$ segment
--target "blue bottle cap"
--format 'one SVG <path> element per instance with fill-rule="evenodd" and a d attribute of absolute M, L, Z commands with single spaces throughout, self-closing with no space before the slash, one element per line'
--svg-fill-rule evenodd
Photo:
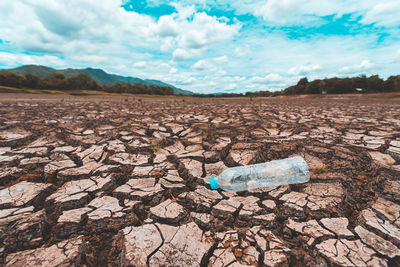
<path fill-rule="evenodd" d="M 212 190 L 219 188 L 218 181 L 219 180 L 215 177 L 210 177 L 210 185 L 211 189 L 214 189 Z"/>

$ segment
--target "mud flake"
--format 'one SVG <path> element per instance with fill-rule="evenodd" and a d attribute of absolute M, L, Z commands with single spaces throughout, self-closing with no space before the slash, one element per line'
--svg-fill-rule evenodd
<path fill-rule="evenodd" d="M 264 200 L 262 203 L 264 206 L 271 210 L 275 209 L 276 205 L 276 203 L 272 200 Z"/>
<path fill-rule="evenodd" d="M 30 248 L 35 247 L 44 242 L 42 238 L 45 225 L 45 213 L 43 209 L 33 213 L 28 212 L 20 213 L 20 214 L 25 216 L 20 216 L 14 217 L 14 222 L 10 224 L 5 227 L 0 227 L 2 233 L 8 233 L 4 238 L 3 243 L 11 250 L 17 250 Z"/>
<path fill-rule="evenodd" d="M 378 217 L 371 209 L 366 209 L 361 212 L 360 216 L 362 220 L 365 224 L 366 226 L 370 227 L 384 235 L 388 236 L 395 244 L 399 245 L 400 243 L 400 229 L 392 224 L 390 222 Z"/>
<path fill-rule="evenodd" d="M 324 241 L 316 246 L 317 250 L 331 261 L 337 265 L 342 266 L 372 266 L 368 263 L 373 259 L 374 251 L 365 245 L 359 240 L 352 241 L 344 239 L 330 239 L 325 241 Z"/>
<path fill-rule="evenodd" d="M 181 161 L 190 174 L 194 177 L 200 178 L 202 176 L 203 172 L 202 167 L 202 163 L 196 160 L 190 159 L 181 159 Z"/>
<path fill-rule="evenodd" d="M 44 171 L 45 176 L 49 176 L 55 173 L 56 171 L 68 168 L 72 168 L 76 166 L 74 162 L 67 156 L 63 154 L 53 154 L 51 157 L 52 161 L 46 165 L 45 164 Z"/>
<path fill-rule="evenodd" d="M 264 252 L 264 264 L 267 266 L 280 266 L 278 265 L 288 261 L 286 254 L 281 250 L 269 250 Z"/>
<path fill-rule="evenodd" d="M 111 162 L 112 161 L 123 165 L 141 165 L 147 163 L 150 157 L 149 155 L 141 154 L 140 154 L 119 153 L 115 154 L 109 158 Z"/>
<path fill-rule="evenodd" d="M 384 192 L 391 195 L 393 198 L 399 201 L 400 201 L 400 181 L 398 181 L 388 180 L 384 182 Z"/>
<path fill-rule="evenodd" d="M 120 186 L 113 191 L 116 195 L 121 194 L 128 197 L 130 196 L 133 197 L 149 197 L 154 195 L 162 191 L 163 190 L 160 185 L 160 184 L 156 182 L 155 178 L 141 178 L 137 179 L 131 179 L 125 184 Z"/>
<path fill-rule="evenodd" d="M 209 178 L 213 176 L 218 176 L 221 172 L 227 168 L 227 167 L 222 161 L 216 162 L 218 163 L 205 164 L 205 169 L 206 175 L 205 182 L 209 184 Z"/>
<path fill-rule="evenodd" d="M 150 208 L 150 210 L 151 214 L 158 218 L 159 218 L 173 222 L 177 222 L 181 219 L 182 219 L 185 214 L 183 207 L 176 202 L 171 200 L 172 199 L 168 199 L 157 206 Z"/>
<path fill-rule="evenodd" d="M 231 214 L 235 212 L 239 207 L 241 205 L 240 201 L 236 199 L 231 198 L 227 200 L 225 200 L 225 199 L 221 201 L 216 205 L 213 208 L 214 211 L 221 214 Z"/>
<path fill-rule="evenodd" d="M 16 207 L 26 205 L 33 201 L 42 194 L 46 192 L 51 188 L 51 184 L 38 183 L 34 183 L 23 181 L 10 187 L 0 190 L 0 207 L 4 208 L 7 207 Z"/>
<path fill-rule="evenodd" d="M 86 207 L 83 208 L 76 209 L 65 211 L 64 211 L 60 217 L 59 217 L 57 222 L 60 223 L 75 223 L 77 224 L 81 222 L 82 218 L 82 216 L 90 211 L 93 209 Z"/>
<path fill-rule="evenodd" d="M 320 222 L 324 227 L 328 229 L 334 233 L 338 236 L 354 236 L 354 234 L 350 231 L 347 229 L 349 222 L 347 218 L 343 217 L 339 218 L 324 218 L 320 220 Z"/>
<path fill-rule="evenodd" d="M 381 214 L 388 220 L 392 223 L 400 227 L 400 205 L 398 205 L 392 202 L 386 200 L 380 197 L 379 197 L 376 202 L 372 205 L 372 208 Z"/>
<path fill-rule="evenodd" d="M 400 256 L 400 249 L 398 248 L 390 242 L 369 231 L 364 228 L 360 226 L 355 227 L 355 231 L 364 243 L 369 246 L 376 250 L 378 252 L 391 258 L 395 257 L 396 256 Z"/>
<path fill-rule="evenodd" d="M 396 162 L 395 161 L 390 155 L 381 153 L 376 151 L 370 151 L 369 154 L 373 160 L 379 164 L 385 166 L 392 165 Z"/>
<path fill-rule="evenodd" d="M 202 186 L 198 186 L 194 192 L 186 192 L 179 195 L 179 198 L 192 200 L 196 205 L 205 206 L 206 208 L 210 208 L 212 204 L 214 204 L 217 200 L 222 199 L 222 196 L 216 191 L 210 190 Z"/>
<path fill-rule="evenodd" d="M 289 218 L 288 223 L 286 226 L 290 229 L 291 229 L 303 235 L 309 236 L 311 238 L 316 238 L 324 236 L 333 236 L 333 234 L 327 230 L 321 227 L 316 220 L 312 220 L 305 222 L 297 222 Z"/>
<path fill-rule="evenodd" d="M 159 248 L 163 241 L 159 232 L 155 225 L 151 224 L 148 224 L 137 227 L 133 227 L 131 226 L 123 229 L 122 232 L 124 236 L 124 244 L 122 256 L 122 261 L 125 266 L 130 264 L 134 266 L 141 267 L 147 266 L 147 260 L 148 256 Z"/>
<path fill-rule="evenodd" d="M 236 164 L 243 165 L 247 165 L 251 163 L 257 155 L 257 151 L 247 150 L 231 150 L 228 156 L 228 158 L 232 159 Z"/>
<path fill-rule="evenodd" d="M 36 249 L 28 250 L 14 253 L 8 255 L 6 259 L 5 266 L 29 267 L 38 266 L 68 266 L 72 264 L 77 266 L 82 263 L 82 256 L 85 252 L 85 244 L 82 237 L 79 237 L 67 240 L 66 240 L 48 247 L 43 247 Z"/>
<path fill-rule="evenodd" d="M 164 243 L 161 247 L 150 259 L 150 265 L 158 266 L 167 263 L 173 266 L 199 266 L 202 258 L 212 245 L 213 242 L 203 239 L 202 230 L 193 222 L 177 227 L 166 225 L 157 224 L 164 238 Z M 175 256 L 179 254 L 179 258 Z"/>
<path fill-rule="evenodd" d="M 78 176 L 87 176 L 93 173 L 104 164 L 99 163 L 95 161 L 91 161 L 89 162 L 88 162 L 84 165 L 80 167 L 76 168 L 71 168 L 58 172 L 57 177 L 62 180 L 69 180 L 74 178 Z"/>
<path fill-rule="evenodd" d="M 289 193 L 282 196 L 279 200 L 284 201 L 284 205 L 286 206 L 297 210 L 302 211 L 304 207 L 307 203 L 308 202 L 307 199 L 308 195 L 304 193 L 296 192 L 293 191 Z"/>

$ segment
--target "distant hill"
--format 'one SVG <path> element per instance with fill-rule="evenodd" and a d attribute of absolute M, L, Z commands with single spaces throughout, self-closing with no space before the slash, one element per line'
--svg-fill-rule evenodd
<path fill-rule="evenodd" d="M 57 70 L 49 67 L 38 65 L 25 65 L 20 67 L 6 70 L 14 73 L 24 75 L 28 73 L 42 78 L 50 77 L 54 74 L 62 74 L 66 77 L 71 77 L 76 76 L 80 74 L 86 74 L 94 80 L 99 84 L 106 85 L 113 85 L 119 83 L 125 83 L 134 84 L 138 83 L 146 85 L 155 85 L 160 86 L 171 87 L 174 91 L 174 93 L 189 94 L 193 94 L 193 92 L 181 89 L 169 84 L 157 80 L 143 79 L 145 80 L 135 77 L 126 77 L 107 73 L 101 69 L 88 68 L 84 69 L 74 69 L 70 68 Z"/>

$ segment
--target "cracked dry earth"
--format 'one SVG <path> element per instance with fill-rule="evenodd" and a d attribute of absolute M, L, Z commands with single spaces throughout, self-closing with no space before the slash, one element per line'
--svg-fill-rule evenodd
<path fill-rule="evenodd" d="M 122 98 L 2 95 L 0 101 L 0 262 L 4 266 L 298 266 L 400 266 L 400 100 L 376 100 L 365 97 L 342 97 L 233 100 L 138 98 Z M 227 167 L 256 163 L 285 158 L 294 155 L 304 156 L 311 169 L 311 181 L 305 184 L 265 188 L 237 193 L 210 190 L 209 177 L 218 174 Z"/>

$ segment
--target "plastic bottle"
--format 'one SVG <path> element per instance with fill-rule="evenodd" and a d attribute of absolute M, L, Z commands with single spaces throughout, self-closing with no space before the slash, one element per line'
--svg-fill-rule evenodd
<path fill-rule="evenodd" d="M 220 188 L 226 191 L 233 191 L 235 192 L 264 187 L 291 184 L 304 183 L 309 181 L 309 169 L 305 160 L 299 156 L 289 158 L 251 165 L 235 167 L 226 169 L 217 177 L 210 177 L 210 183 L 211 189 L 215 189 Z"/>

